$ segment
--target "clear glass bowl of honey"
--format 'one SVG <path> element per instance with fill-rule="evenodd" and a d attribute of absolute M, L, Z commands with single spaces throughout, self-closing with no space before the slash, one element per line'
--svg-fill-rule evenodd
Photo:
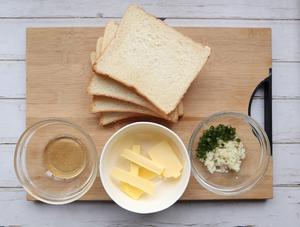
<path fill-rule="evenodd" d="M 14 157 L 14 165 L 17 177 L 24 188 L 31 196 L 38 200 L 51 204 L 65 204 L 78 199 L 88 191 L 92 185 L 97 175 L 98 167 L 98 158 L 96 148 L 91 137 L 79 126 L 69 121 L 61 119 L 47 119 L 34 124 L 21 135 L 16 147 Z"/>

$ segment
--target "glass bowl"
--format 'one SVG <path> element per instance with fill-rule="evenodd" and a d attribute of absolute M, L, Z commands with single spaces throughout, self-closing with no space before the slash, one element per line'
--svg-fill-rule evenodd
<path fill-rule="evenodd" d="M 34 124 L 21 135 L 16 147 L 14 157 L 14 165 L 16 174 L 20 182 L 26 191 L 32 196 L 38 200 L 51 204 L 65 204 L 78 199 L 88 191 L 92 185 L 97 175 L 98 165 L 98 158 L 95 146 L 91 138 L 82 128 L 71 122 L 61 119 L 47 119 Z M 52 146 L 54 143 L 56 147 Z"/>
<path fill-rule="evenodd" d="M 247 191 L 255 186 L 263 177 L 266 173 L 270 157 L 270 146 L 268 138 L 264 131 L 255 120 L 245 114 L 232 112 L 221 112 L 212 115 L 197 125 L 193 132 L 189 142 L 189 148 L 188 146 L 192 167 L 192 172 L 196 180 L 206 189 L 217 194 L 228 196 L 237 195 Z M 239 173 L 231 170 L 227 173 L 218 173 L 220 172 L 210 173 L 207 168 L 197 157 L 197 149 L 199 140 L 205 130 L 209 129 L 210 126 L 216 126 L 220 124 L 229 125 L 232 127 L 236 128 L 236 134 L 241 140 L 246 150 L 246 157 L 242 161 Z"/>

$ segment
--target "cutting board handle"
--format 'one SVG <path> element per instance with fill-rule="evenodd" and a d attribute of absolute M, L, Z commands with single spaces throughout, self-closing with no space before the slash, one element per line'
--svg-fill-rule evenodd
<path fill-rule="evenodd" d="M 252 94 L 250 100 L 248 107 L 248 115 L 251 116 L 251 108 L 253 99 L 255 94 L 258 89 L 263 88 L 264 90 L 264 128 L 269 139 L 271 148 L 271 155 L 272 153 L 273 142 L 272 139 L 272 68 L 270 68 L 268 77 L 261 82 L 256 88 Z"/>

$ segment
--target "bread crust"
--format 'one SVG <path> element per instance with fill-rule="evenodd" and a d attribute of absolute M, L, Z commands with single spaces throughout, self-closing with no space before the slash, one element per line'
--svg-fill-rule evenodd
<path fill-rule="evenodd" d="M 93 113 L 99 113 L 99 112 L 103 113 L 108 112 L 112 112 L 135 113 L 140 114 L 157 117 L 160 118 L 173 122 L 177 122 L 178 120 L 178 115 L 177 111 L 172 114 L 173 115 L 167 116 L 163 116 L 159 115 L 156 113 L 143 107 L 138 108 L 138 106 L 134 104 L 130 103 L 128 103 L 126 104 L 131 105 L 132 108 L 127 108 L 129 109 L 119 107 L 121 108 L 117 109 L 119 108 L 114 109 L 106 108 L 100 109 L 102 110 L 97 109 L 97 101 L 103 101 L 113 102 L 114 99 L 109 98 L 99 97 L 95 96 L 97 97 L 94 97 L 90 106 L 90 112 Z M 127 103 L 123 101 L 120 101 L 120 104 L 125 104 Z M 133 107 L 136 106 L 137 108 Z"/>

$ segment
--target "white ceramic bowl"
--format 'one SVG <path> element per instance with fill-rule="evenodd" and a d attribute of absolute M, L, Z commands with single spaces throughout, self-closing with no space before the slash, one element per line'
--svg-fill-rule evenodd
<path fill-rule="evenodd" d="M 190 178 L 191 166 L 188 153 L 186 148 L 179 136 L 169 129 L 159 124 L 148 122 L 137 122 L 126 126 L 117 131 L 108 141 L 104 147 L 100 159 L 100 175 L 102 183 L 107 193 L 113 201 L 126 210 L 138 213 L 154 213 L 166 209 L 172 205 L 181 197 L 187 186 Z M 152 146 L 162 140 L 162 138 L 167 139 L 169 143 L 177 153 L 177 154 L 184 166 L 182 173 L 179 179 L 171 180 L 165 180 L 159 177 L 158 179 L 154 180 L 155 186 L 155 193 L 152 195 L 148 195 L 144 194 L 139 200 L 134 200 L 121 191 L 118 186 L 119 182 L 112 178 L 111 175 L 112 169 L 117 166 L 124 169 L 129 168 L 129 162 L 120 156 L 125 148 L 129 148 L 134 144 L 140 144 L 141 146 L 142 152 L 149 149 Z"/>

